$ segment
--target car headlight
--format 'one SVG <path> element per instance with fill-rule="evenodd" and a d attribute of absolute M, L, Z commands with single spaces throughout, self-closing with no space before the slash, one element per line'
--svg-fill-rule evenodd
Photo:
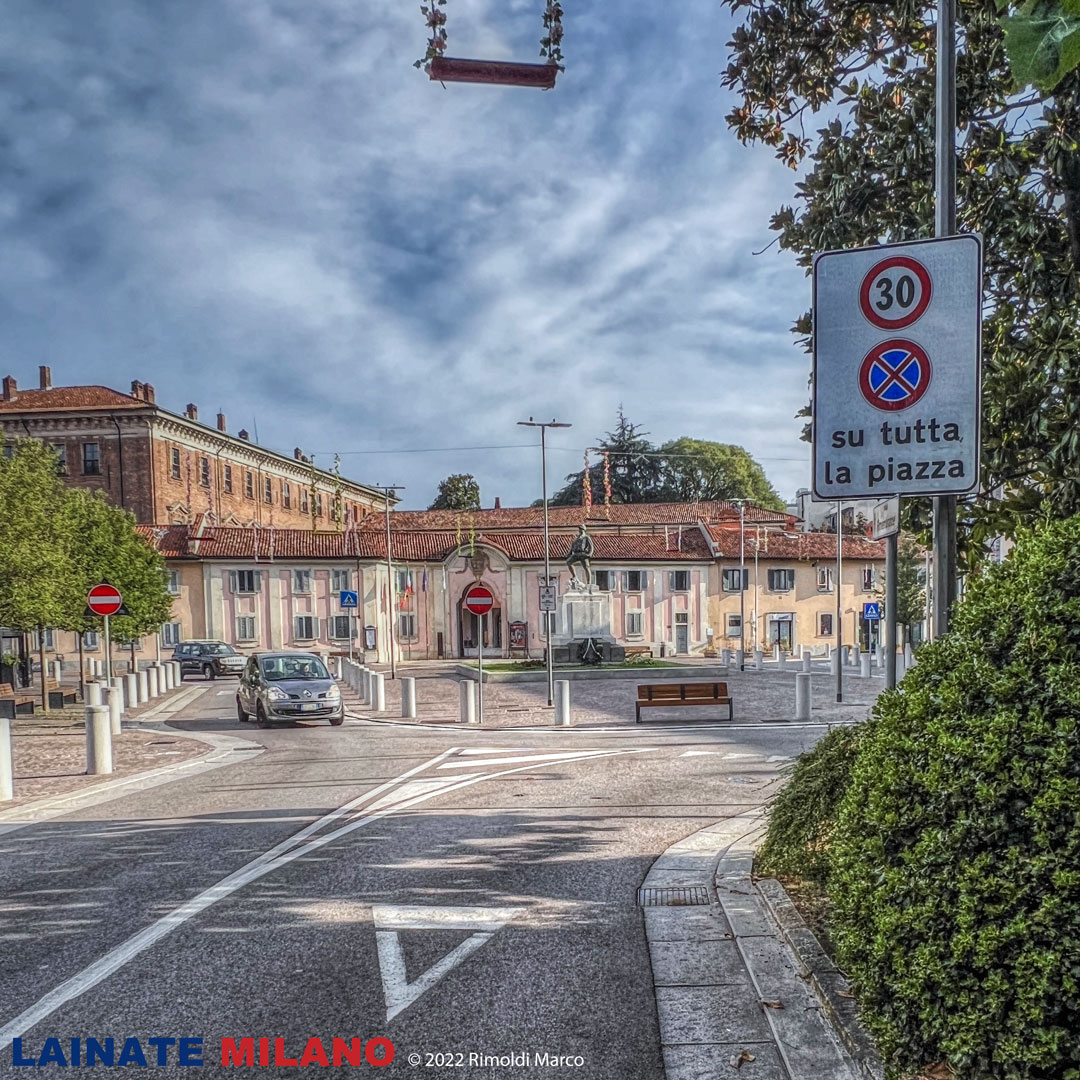
<path fill-rule="evenodd" d="M 332 685 L 325 696 L 328 701 L 339 701 L 341 696 L 339 687 L 336 685 Z"/>
<path fill-rule="evenodd" d="M 270 687 L 267 695 L 269 700 L 274 701 L 278 701 L 287 700 L 288 695 L 277 687 Z"/>

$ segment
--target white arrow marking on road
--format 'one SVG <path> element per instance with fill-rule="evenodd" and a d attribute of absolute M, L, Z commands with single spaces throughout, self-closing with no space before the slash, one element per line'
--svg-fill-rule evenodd
<path fill-rule="evenodd" d="M 388 1023 L 492 937 L 494 932 L 522 912 L 521 908 L 464 907 L 425 908 L 413 906 L 374 905 L 372 911 Z M 404 954 L 397 931 L 406 929 L 475 930 L 473 934 L 410 983 L 407 978 Z"/>
<path fill-rule="evenodd" d="M 499 765 L 516 762 L 543 762 L 556 763 L 562 761 L 583 760 L 603 756 L 607 756 L 623 752 L 615 750 L 579 750 L 575 751 L 562 751 L 550 753 L 524 754 L 520 756 L 478 760 L 474 758 L 464 761 L 448 761 L 438 766 L 439 770 L 446 769 L 471 768 L 484 765 Z"/>

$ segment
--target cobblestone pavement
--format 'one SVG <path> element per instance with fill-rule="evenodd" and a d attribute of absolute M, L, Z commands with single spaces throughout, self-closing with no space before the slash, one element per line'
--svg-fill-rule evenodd
<path fill-rule="evenodd" d="M 772 670 L 739 672 L 733 669 L 724 679 L 734 700 L 734 723 L 784 722 L 794 719 L 795 673 Z M 570 683 L 574 727 L 635 725 L 636 685 L 650 681 L 648 669 L 627 673 L 626 679 L 579 679 Z M 555 712 L 546 706 L 546 685 L 543 681 L 518 684 L 486 683 L 483 690 L 485 726 L 510 727 L 552 726 Z M 832 723 L 864 720 L 885 683 L 881 677 L 862 678 L 845 672 L 842 704 L 835 701 L 835 678 L 823 667 L 813 672 L 813 723 Z M 400 664 L 397 675 L 416 676 L 418 720 L 423 723 L 456 723 L 459 719 L 459 680 L 446 665 Z M 685 723 L 695 720 L 725 720 L 727 707 L 703 706 L 699 707 L 653 708 L 642 712 L 642 726 Z M 347 692 L 346 701 L 352 714 L 379 719 L 400 718 L 400 681 L 390 679 L 386 669 L 386 712 L 374 713 Z M 687 672 L 688 681 L 701 678 L 692 672 Z"/>

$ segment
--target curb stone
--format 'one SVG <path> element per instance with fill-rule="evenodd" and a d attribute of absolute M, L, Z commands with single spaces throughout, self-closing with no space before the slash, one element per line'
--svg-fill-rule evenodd
<path fill-rule="evenodd" d="M 756 881 L 756 887 L 785 939 L 795 953 L 819 999 L 825 1012 L 829 1016 L 866 1080 L 883 1080 L 884 1068 L 872 1041 L 859 1020 L 855 998 L 851 995 L 849 982 L 829 957 L 813 932 L 805 922 L 784 888 L 777 879 L 766 878 Z"/>

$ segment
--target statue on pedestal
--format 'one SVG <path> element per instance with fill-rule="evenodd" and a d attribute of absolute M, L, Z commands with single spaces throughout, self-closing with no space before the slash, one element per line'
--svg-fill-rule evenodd
<path fill-rule="evenodd" d="M 587 532 L 584 524 L 579 527 L 579 534 L 573 542 L 567 561 L 571 574 L 570 588 L 591 591 L 591 559 L 594 553 L 594 542 Z M 584 580 L 579 579 L 576 569 L 577 564 L 583 566 Z"/>

